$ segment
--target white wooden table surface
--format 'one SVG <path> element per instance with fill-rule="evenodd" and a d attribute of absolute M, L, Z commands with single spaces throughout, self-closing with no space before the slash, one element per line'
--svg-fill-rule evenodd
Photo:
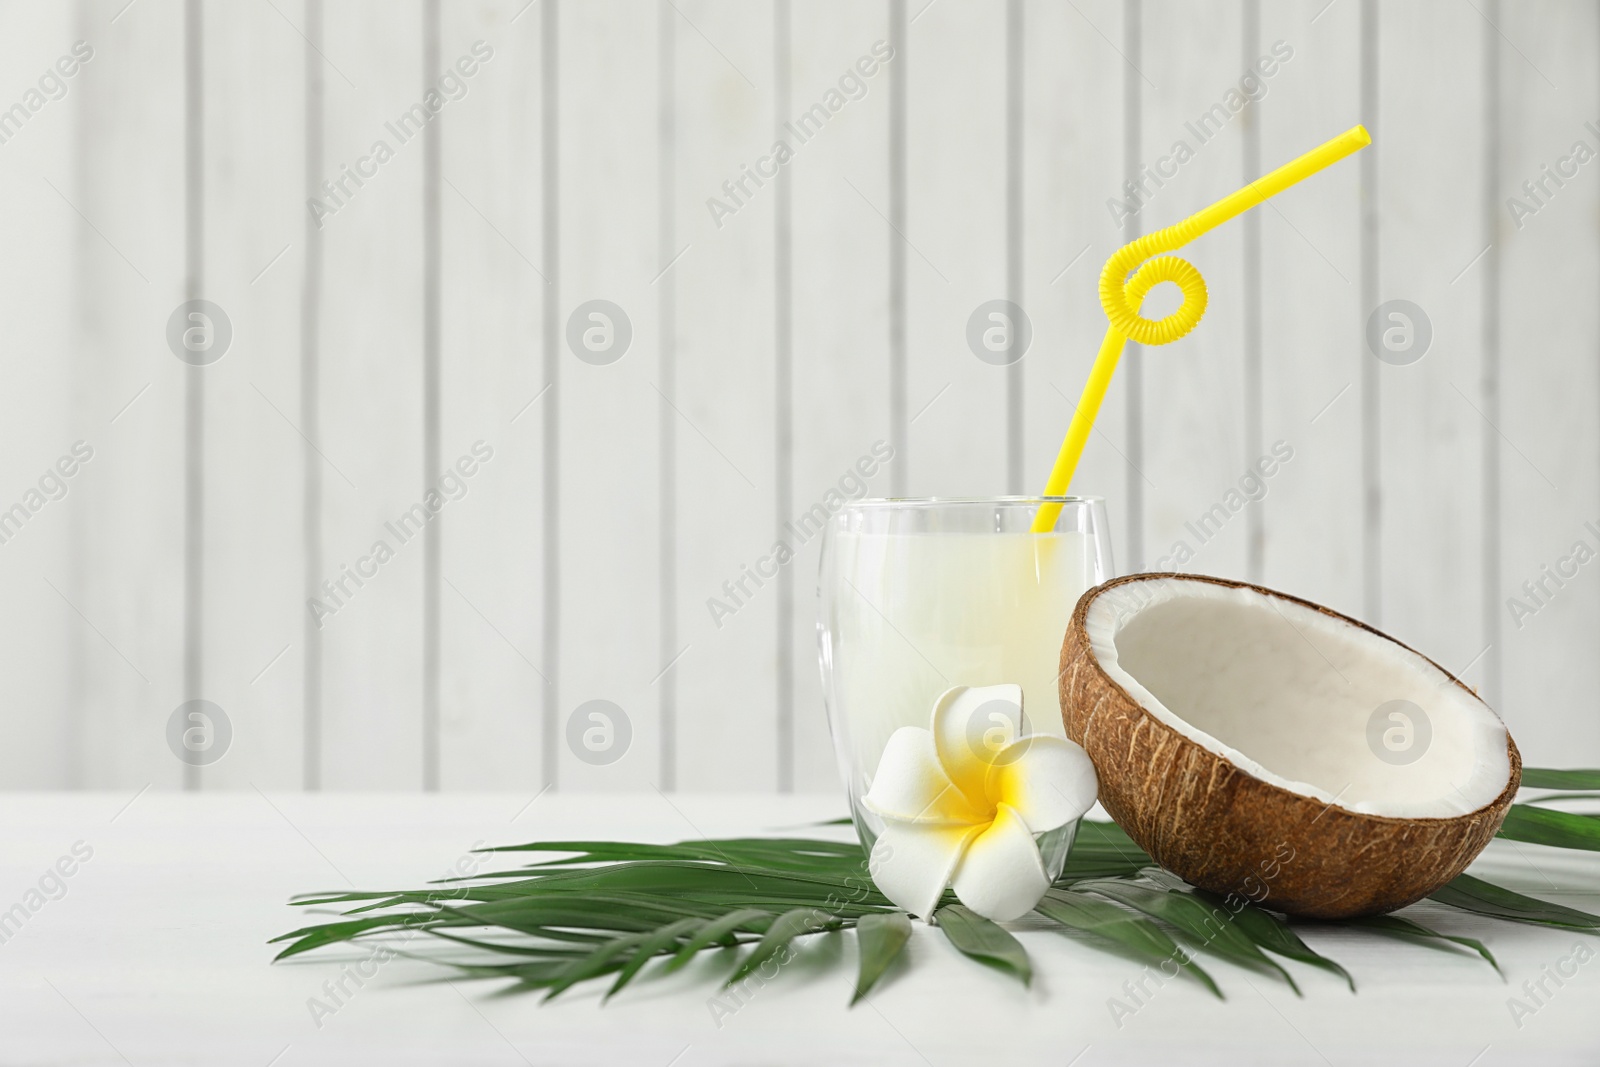
<path fill-rule="evenodd" d="M 237 793 L 186 796 L 151 792 L 137 796 L 102 794 L 10 795 L 0 800 L 0 910 L 18 902 L 0 948 L 0 1064 L 149 1065 L 453 1064 L 627 1064 L 631 1067 L 807 1063 L 942 1065 L 973 1062 L 1065 1064 L 1404 1064 L 1452 1066 L 1600 1064 L 1600 958 L 1591 959 L 1517 1026 L 1507 1000 L 1585 941 L 1600 948 L 1600 938 L 1485 921 L 1428 904 L 1410 913 L 1444 931 L 1481 937 L 1505 967 L 1507 983 L 1476 959 L 1313 930 L 1305 939 L 1349 968 L 1360 992 L 1313 968 L 1287 964 L 1306 994 L 1209 958 L 1205 962 L 1229 996 L 1222 1004 L 1188 981 L 1167 984 L 1119 1028 L 1107 1004 L 1141 968 L 1053 930 L 1017 927 L 1038 972 L 1032 990 L 956 956 L 936 931 L 918 927 L 909 950 L 916 966 L 893 973 L 867 1003 L 846 1009 L 855 960 L 851 936 L 818 938 L 741 1008 L 718 1020 L 710 1004 L 726 961 L 635 986 L 602 1009 L 597 988 L 581 988 L 542 1008 L 534 995 L 498 996 L 492 983 L 440 983 L 437 967 L 401 958 L 385 964 L 331 1013 L 315 1019 L 310 1002 L 366 954 L 347 950 L 272 966 L 266 940 L 305 918 L 284 904 L 294 892 L 341 887 L 399 888 L 438 876 L 476 844 L 582 836 L 662 840 L 771 831 L 838 814 L 838 796 L 660 795 L 328 795 Z M 1479 866 L 1521 888 L 1579 907 L 1600 908 L 1600 894 L 1573 889 L 1600 885 L 1600 859 L 1498 842 Z M 44 876 L 76 847 L 90 856 L 58 883 Z"/>

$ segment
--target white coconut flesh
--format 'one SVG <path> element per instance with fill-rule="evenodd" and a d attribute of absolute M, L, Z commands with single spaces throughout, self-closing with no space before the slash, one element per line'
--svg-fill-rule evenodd
<path fill-rule="evenodd" d="M 1247 773 L 1276 786 L 1353 812 L 1409 819 L 1454 817 L 1479 809 L 1501 795 L 1511 776 L 1507 731 L 1497 714 L 1422 656 L 1382 636 L 1308 607 L 1253 590 L 1179 578 L 1160 578 L 1121 584 L 1099 595 L 1087 610 L 1086 631 L 1099 666 L 1154 718 Z M 1401 756 L 1384 759 L 1375 751 L 1370 724 L 1382 707 L 1377 744 L 1401 749 Z M 1422 711 L 1427 725 L 1390 718 L 1395 709 L 1415 720 L 1414 711 L 1391 701 L 1405 701 Z"/>

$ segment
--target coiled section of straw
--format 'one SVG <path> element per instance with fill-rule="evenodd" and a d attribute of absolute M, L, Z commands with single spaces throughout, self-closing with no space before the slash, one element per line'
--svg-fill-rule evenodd
<path fill-rule="evenodd" d="M 1193 265 L 1181 258 L 1165 254 L 1193 240 L 1201 231 L 1199 223 L 1192 217 L 1177 224 L 1140 238 L 1120 249 L 1108 259 L 1100 277 L 1100 298 L 1111 325 L 1126 338 L 1144 345 L 1163 345 L 1183 337 L 1197 326 L 1206 309 L 1207 291 L 1203 277 Z M 1169 281 L 1179 285 L 1183 298 L 1181 307 L 1162 319 L 1150 320 L 1139 314 L 1143 299 L 1155 285 Z"/>

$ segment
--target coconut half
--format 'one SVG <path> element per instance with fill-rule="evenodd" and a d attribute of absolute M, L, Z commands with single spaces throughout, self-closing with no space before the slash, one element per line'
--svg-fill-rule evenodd
<path fill-rule="evenodd" d="M 1462 872 L 1496 834 L 1519 785 L 1521 758 L 1503 723 L 1472 691 L 1428 658 L 1359 622 L 1301 599 L 1243 583 L 1194 575 L 1140 574 L 1111 581 L 1086 592 L 1076 606 L 1063 644 L 1059 688 L 1066 734 L 1086 750 L 1100 777 L 1100 801 L 1121 826 L 1164 867 L 1205 890 L 1243 895 L 1274 910 L 1322 919 L 1389 912 L 1423 898 Z"/>

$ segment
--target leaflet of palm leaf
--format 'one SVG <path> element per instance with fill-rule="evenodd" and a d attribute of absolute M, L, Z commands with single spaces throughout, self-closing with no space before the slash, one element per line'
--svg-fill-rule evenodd
<path fill-rule="evenodd" d="M 550 998 L 581 982 L 610 977 L 609 999 L 660 960 L 652 974 L 673 972 L 704 951 L 749 949 L 734 962 L 724 984 L 736 984 L 772 961 L 782 962 L 800 938 L 854 928 L 859 945 L 855 1000 L 866 994 L 893 965 L 911 935 L 911 920 L 875 889 L 858 843 L 794 838 L 733 838 L 662 845 L 604 841 L 542 841 L 488 851 L 546 855 L 517 868 L 413 891 L 337 893 L 299 897 L 296 904 L 342 907 L 342 918 L 284 933 L 278 960 L 323 947 L 378 937 L 411 941 L 419 934 L 475 954 L 474 960 L 439 960 L 467 977 L 507 979 Z M 1477 940 L 1438 933 L 1407 917 L 1395 915 L 1333 923 L 1291 923 L 1265 906 L 1196 890 L 1165 872 L 1114 823 L 1084 822 L 1061 877 L 1033 913 L 1041 922 L 1069 931 L 1082 942 L 1189 976 L 1221 999 L 1223 991 L 1196 958 L 1204 953 L 1299 987 L 1282 960 L 1328 970 L 1356 988 L 1348 971 L 1305 945 L 1295 928 L 1338 927 L 1442 951 L 1475 953 L 1498 970 L 1492 953 Z M 1600 817 L 1550 808 L 1551 799 L 1600 798 L 1600 770 L 1526 770 L 1523 785 L 1566 792 L 1513 806 L 1500 837 L 1558 847 L 1600 852 Z M 1521 894 L 1464 874 L 1432 896 L 1437 903 L 1501 920 L 1600 933 L 1600 916 Z M 961 954 L 1029 983 L 1033 974 L 1027 953 L 1012 932 L 963 908 L 948 891 L 934 916 L 937 926 Z"/>

